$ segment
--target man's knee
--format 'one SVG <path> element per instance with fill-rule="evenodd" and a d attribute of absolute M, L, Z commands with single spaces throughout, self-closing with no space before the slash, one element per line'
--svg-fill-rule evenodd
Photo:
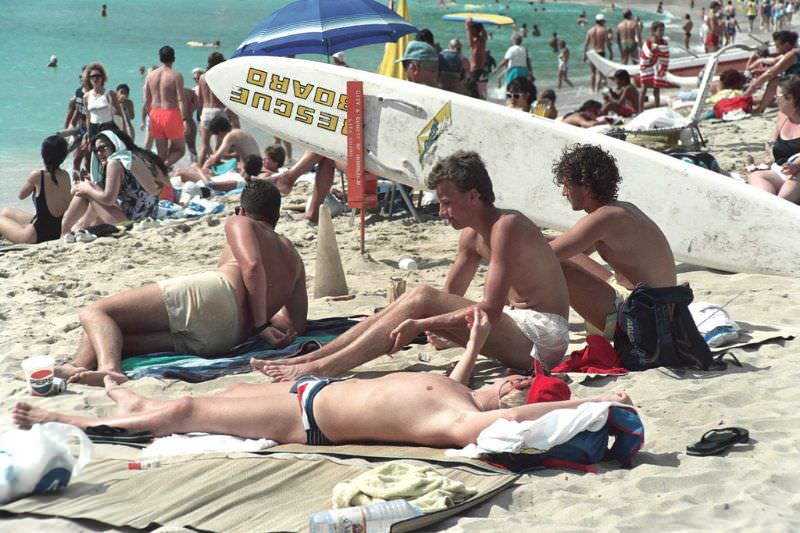
<path fill-rule="evenodd" d="M 407 292 L 399 302 L 408 307 L 412 308 L 415 314 L 424 315 L 430 311 L 438 300 L 441 293 L 440 291 L 427 285 L 420 285 Z"/>

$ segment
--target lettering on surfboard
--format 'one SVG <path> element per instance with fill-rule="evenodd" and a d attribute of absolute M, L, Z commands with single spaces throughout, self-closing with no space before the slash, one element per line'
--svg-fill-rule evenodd
<path fill-rule="evenodd" d="M 304 83 L 300 80 L 249 67 L 244 86 L 233 87 L 228 100 L 270 114 L 289 119 L 325 130 L 347 135 L 347 118 L 338 112 L 347 112 L 347 95 L 312 83 Z"/>
<path fill-rule="evenodd" d="M 419 161 L 422 165 L 424 160 L 432 156 L 432 149 L 436 142 L 452 123 L 451 103 L 447 102 L 423 128 L 417 136 L 417 145 L 419 156 Z"/>

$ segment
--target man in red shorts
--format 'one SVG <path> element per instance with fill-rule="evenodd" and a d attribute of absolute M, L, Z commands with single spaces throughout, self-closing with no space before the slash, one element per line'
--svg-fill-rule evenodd
<path fill-rule="evenodd" d="M 169 46 L 163 46 L 159 51 L 161 66 L 149 73 L 145 81 L 143 114 L 149 117 L 149 134 L 155 141 L 158 155 L 169 168 L 182 157 L 185 151 L 184 128 L 184 122 L 188 116 L 187 107 L 182 97 L 183 91 L 183 80 L 182 75 L 171 68 L 176 57 L 173 48 Z"/>

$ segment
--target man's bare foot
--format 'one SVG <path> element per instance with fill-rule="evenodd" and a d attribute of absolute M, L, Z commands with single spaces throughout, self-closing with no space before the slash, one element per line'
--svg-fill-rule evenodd
<path fill-rule="evenodd" d="M 117 403 L 119 414 L 128 414 L 140 412 L 160 407 L 162 406 L 164 402 L 143 397 L 131 390 L 121 386 L 118 382 L 109 375 L 103 377 L 103 383 L 107 395 Z"/>
<path fill-rule="evenodd" d="M 251 359 L 251 365 L 257 370 L 270 377 L 276 382 L 281 382 L 292 381 L 304 375 L 325 375 L 320 372 L 319 365 L 314 362 L 310 362 L 301 364 L 288 364 L 292 360 L 269 361 Z"/>
<path fill-rule="evenodd" d="M 17 402 L 12 409 L 11 414 L 12 421 L 21 429 L 30 429 L 33 424 L 51 422 L 63 422 L 64 420 L 56 413 L 39 408 L 23 402 Z"/>
<path fill-rule="evenodd" d="M 104 386 L 104 378 L 109 375 L 117 384 L 126 382 L 129 379 L 123 374 L 113 371 L 96 370 L 92 371 L 88 370 L 83 370 L 76 373 L 68 379 L 68 383 L 74 383 L 92 386 Z"/>
<path fill-rule="evenodd" d="M 65 364 L 63 365 L 58 365 L 54 367 L 54 374 L 55 376 L 63 379 L 68 380 L 78 373 L 87 371 L 88 369 L 84 367 L 76 366 L 72 364 Z"/>

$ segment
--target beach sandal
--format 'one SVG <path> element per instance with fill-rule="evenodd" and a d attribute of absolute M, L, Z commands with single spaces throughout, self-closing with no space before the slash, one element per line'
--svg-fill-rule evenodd
<path fill-rule="evenodd" d="M 713 429 L 706 432 L 697 443 L 687 446 L 687 455 L 702 456 L 717 455 L 725 451 L 737 443 L 747 443 L 749 440 L 749 431 L 743 428 L 731 427 L 726 428 Z"/>
<path fill-rule="evenodd" d="M 117 444 L 126 445 L 139 448 L 143 448 L 150 444 L 153 440 L 152 434 L 148 431 L 132 431 L 122 428 L 109 426 L 104 424 L 102 425 L 87 427 L 85 433 L 93 443 L 100 444 Z"/>

